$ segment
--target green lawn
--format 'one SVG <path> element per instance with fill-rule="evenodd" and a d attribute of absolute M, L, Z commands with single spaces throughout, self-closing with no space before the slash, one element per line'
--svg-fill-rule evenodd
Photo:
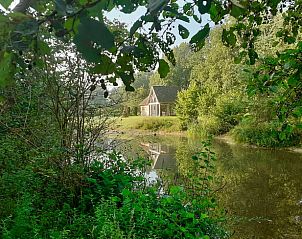
<path fill-rule="evenodd" d="M 131 116 L 129 117 L 121 118 L 116 121 L 116 128 L 122 130 L 128 130 L 135 129 L 140 130 L 161 131 L 172 132 L 176 132 L 181 131 L 181 127 L 179 119 L 175 116 L 152 117 L 136 116 Z"/>

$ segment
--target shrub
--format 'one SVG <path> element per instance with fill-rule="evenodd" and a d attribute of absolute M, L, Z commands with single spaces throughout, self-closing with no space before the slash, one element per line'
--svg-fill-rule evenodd
<path fill-rule="evenodd" d="M 226 133 L 239 123 L 240 120 L 245 109 L 245 104 L 241 96 L 236 95 L 229 93 L 228 95 L 224 95 L 219 97 L 216 101 L 216 105 L 212 110 L 213 115 L 217 117 L 220 123 L 220 127 L 219 132 L 222 133 Z"/>
<path fill-rule="evenodd" d="M 188 130 L 190 135 L 197 136 L 206 137 L 212 135 L 217 135 L 220 133 L 221 125 L 221 124 L 218 118 L 214 116 L 210 115 L 205 115 L 198 118 L 198 122 L 199 123 L 190 125 L 189 130 Z"/>
<path fill-rule="evenodd" d="M 213 206 L 211 201 L 199 200 L 192 200 L 189 204 L 187 195 L 181 187 L 171 187 L 168 195 L 159 195 L 157 189 L 151 188 L 146 191 L 130 191 L 126 189 L 122 193 L 123 196 L 121 200 L 117 198 L 112 198 L 98 206 L 96 212 L 98 224 L 101 230 L 100 232 L 101 238 L 117 238 L 116 233 L 122 236 L 118 238 L 223 238 L 227 235 L 221 230 L 217 230 L 219 219 L 211 217 L 209 210 Z"/>
<path fill-rule="evenodd" d="M 179 131 L 180 129 L 179 123 L 175 120 L 170 119 L 166 118 L 160 119 L 162 118 L 151 118 L 149 119 L 145 119 L 144 121 L 137 125 L 137 129 L 149 130 L 156 131 Z"/>
<path fill-rule="evenodd" d="M 300 135 L 299 131 L 287 132 L 283 129 L 282 129 L 281 125 L 278 121 L 262 122 L 257 122 L 251 118 L 246 118 L 230 132 L 232 136 L 237 142 L 242 143 L 246 143 L 263 147 L 284 147 L 291 146 L 299 144 L 300 140 Z"/>
<path fill-rule="evenodd" d="M 86 238 L 224 238 L 228 236 L 220 225 L 223 218 L 215 215 L 215 202 L 205 197 L 192 198 L 182 187 L 171 187 L 163 194 L 157 186 L 146 186 L 143 175 L 146 162 L 142 159 L 127 161 L 118 154 L 114 153 L 91 165 L 90 169 L 84 174 L 77 168 L 67 170 L 75 173 L 70 175 L 65 171 L 65 177 L 69 176 L 76 186 L 62 182 L 58 172 L 54 169 L 47 169 L 41 168 L 44 164 L 36 162 L 36 165 L 24 168 L 19 174 L 23 181 L 22 188 L 16 201 L 16 205 L 11 215 L 3 219 L 1 226 L 3 239 L 30 238 Z M 80 180 L 74 178 L 79 176 L 81 174 Z M 39 170 L 34 169 L 39 166 Z"/>

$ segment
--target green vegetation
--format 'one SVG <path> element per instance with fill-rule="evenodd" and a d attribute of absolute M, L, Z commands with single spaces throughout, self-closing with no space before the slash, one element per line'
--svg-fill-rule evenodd
<path fill-rule="evenodd" d="M 210 32 L 210 37 L 205 46 L 201 51 L 191 56 L 192 61 L 196 63 L 191 72 L 190 81 L 191 83 L 188 89 L 182 91 L 179 94 L 176 110 L 177 114 L 181 120 L 183 128 L 189 129 L 189 131 L 206 135 L 216 135 L 225 133 L 237 125 L 241 117 L 245 112 L 247 108 L 244 82 L 242 80 L 243 75 L 242 70 L 242 66 L 234 63 L 233 56 L 235 53 L 230 49 L 224 46 L 221 40 L 222 28 L 216 28 Z"/>
<path fill-rule="evenodd" d="M 256 122 L 252 118 L 248 118 L 243 119 L 242 122 L 231 131 L 231 136 L 238 142 L 242 142 L 263 147 L 286 147 L 300 144 L 301 135 L 301 131 L 299 130 L 292 131 L 287 129 L 282 129 L 283 125 L 279 121 L 261 122 Z"/>
<path fill-rule="evenodd" d="M 253 97 L 268 107 L 253 114 L 256 123 L 265 122 L 261 116 L 264 111 L 269 123 L 278 121 L 278 142 L 289 141 L 300 126 L 301 108 L 301 42 L 298 44 L 301 28 L 301 0 L 286 4 L 284 0 L 270 1 L 187 1 L 184 5 L 176 1 L 112 0 L 21 0 L 11 11 L 7 9 L 12 1 L 2 0 L 1 5 L 6 11 L 0 10 L 0 158 L 1 224 L 0 233 L 3 238 L 163 238 L 223 238 L 227 236 L 220 223 L 222 218 L 215 214 L 216 205 L 209 193 L 208 182 L 212 180 L 212 175 L 207 174 L 212 166 L 209 162 L 211 155 L 208 148 L 191 159 L 201 163 L 199 169 L 205 173 L 193 179 L 189 187 L 169 187 L 162 194 L 158 185 L 148 185 L 143 177 L 145 163 L 141 160 L 127 160 L 117 153 L 109 153 L 104 142 L 116 100 L 109 97 L 108 85 L 118 86 L 118 82 L 122 81 L 127 92 L 134 92 L 135 72 L 148 72 L 157 70 L 158 74 L 153 75 L 153 82 L 161 81 L 189 88 L 181 94 L 179 102 L 190 100 L 187 104 L 177 106 L 182 121 L 179 125 L 174 118 L 151 119 L 136 126 L 143 129 L 160 130 L 174 130 L 180 126 L 190 128 L 192 123 L 207 128 L 204 119 L 212 117 L 210 125 L 214 134 L 226 132 L 240 123 L 241 117 L 255 108 L 247 97 Z M 261 26 L 279 11 L 283 13 L 283 24 L 277 35 L 291 46 L 272 56 L 267 56 L 254 67 L 247 67 L 248 83 L 241 81 L 243 65 L 234 65 L 232 56 L 236 56 L 236 61 L 254 65 L 258 58 L 256 42 L 261 34 Z M 106 15 L 114 9 L 126 14 L 135 13 L 139 6 L 146 7 L 146 13 L 137 20 L 129 30 L 121 22 L 107 20 Z M 229 15 L 235 18 L 236 22 L 224 28 L 210 29 L 210 23 L 203 25 L 195 35 L 191 36 L 184 23 L 202 23 L 203 14 L 208 14 L 213 23 L 220 25 Z M 177 23 L 179 36 L 183 39 L 187 39 L 193 50 L 204 49 L 190 60 L 188 45 L 181 45 L 173 52 L 176 37 L 172 29 Z M 135 103 L 147 93 L 143 86 L 131 103 Z M 263 129 L 268 133 L 270 128 L 265 125 Z M 257 137 L 252 134 L 242 139 Z M 100 91 L 104 97 L 96 96 Z M 262 144 L 267 144 L 262 140 L 256 140 Z M 138 110 L 132 110 L 135 116 Z M 247 87 L 248 95 L 244 93 Z"/>
<path fill-rule="evenodd" d="M 255 46 L 260 58 L 254 66 L 248 65 L 240 62 L 248 58 L 237 59 L 242 52 L 240 48 L 231 49 L 222 44 L 220 39 L 227 29 L 232 29 L 232 23 L 217 27 L 210 32 L 210 36 L 204 47 L 200 52 L 192 54 L 187 58 L 196 64 L 191 70 L 189 87 L 179 93 L 176 111 L 183 129 L 188 129 L 190 134 L 196 134 L 204 136 L 229 133 L 237 142 L 250 144 L 265 147 L 285 147 L 300 144 L 301 129 L 300 98 L 301 62 L 300 58 L 302 46 L 301 42 L 277 41 L 280 34 L 280 28 L 285 24 L 282 16 L 278 15 L 268 22 L 258 27 L 268 35 L 257 38 Z M 299 32 L 296 37 L 301 38 Z"/>
<path fill-rule="evenodd" d="M 134 129 L 141 130 L 156 131 L 173 132 L 177 132 L 181 131 L 180 122 L 178 118 L 176 117 L 171 116 L 159 117 L 153 117 L 133 116 L 129 116 L 131 117 L 122 118 L 116 122 L 116 128 L 119 130 L 130 130 Z"/>
<path fill-rule="evenodd" d="M 186 88 L 189 84 L 189 78 L 192 66 L 188 61 L 190 56 L 192 52 L 188 43 L 183 43 L 173 49 L 174 56 L 177 63 L 177 65 L 169 64 L 170 71 L 165 78 L 161 78 L 158 72 L 151 72 L 137 73 L 135 76 L 135 80 L 133 84 L 132 84 L 135 89 L 135 92 L 126 92 L 120 88 L 112 97 L 117 98 L 121 106 L 120 108 L 123 116 L 135 116 L 139 115 L 140 108 L 139 105 L 149 94 L 151 87 L 156 85 L 173 86 L 177 86 L 181 89 L 182 88 Z"/>
<path fill-rule="evenodd" d="M 140 158 L 132 159 L 105 148 L 106 132 L 110 126 L 111 101 L 103 98 L 99 103 L 92 95 L 93 90 L 90 84 L 90 74 L 83 78 L 87 67 L 81 56 L 77 54 L 67 45 L 56 45 L 63 52 L 67 51 L 74 53 L 72 57 L 65 54 L 55 57 L 51 55 L 45 58 L 48 63 L 46 68 L 28 70 L 19 79 L 17 74 L 14 87 L 9 87 L 2 91 L 5 98 L 4 106 L 0 118 L 0 170 L 1 175 L 0 186 L 1 195 L 0 200 L 0 234 L 3 239 L 28 238 L 160 238 L 228 238 L 223 226 L 224 216 L 216 211 L 217 206 L 208 193 L 195 197 L 193 192 L 185 187 L 171 185 L 162 192 L 160 182 L 153 184 L 148 183 L 144 175 L 149 162 Z M 167 129 L 175 127 L 176 117 L 166 117 L 157 122 L 155 118 L 150 118 L 150 122 L 142 123 L 140 127 L 150 127 L 150 129 Z M 199 188 L 197 193 L 202 193 L 205 189 Z M 64 66 L 64 70 L 58 71 Z"/>

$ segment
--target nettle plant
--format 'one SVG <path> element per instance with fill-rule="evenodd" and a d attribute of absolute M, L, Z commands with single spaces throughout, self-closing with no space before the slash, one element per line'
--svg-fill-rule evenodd
<path fill-rule="evenodd" d="M 32 68 L 32 62 L 39 62 L 42 56 L 55 53 L 48 46 L 54 38 L 73 43 L 86 61 L 91 64 L 89 72 L 107 82 L 117 85 L 117 79 L 121 79 L 125 85 L 127 91 L 133 91 L 134 72 L 141 71 L 151 71 L 157 68 L 161 77 L 165 77 L 169 71 L 169 62 L 176 64 L 172 49 L 175 43 L 176 35 L 172 29 L 177 26 L 179 36 L 188 40 L 195 50 L 202 48 L 210 31 L 210 23 L 221 24 L 227 20 L 228 16 L 234 17 L 237 22 L 231 28 L 223 30 L 222 39 L 225 44 L 231 46 L 239 45 L 242 49 L 237 61 L 247 56 L 249 63 L 254 64 L 258 56 L 254 47 L 255 40 L 261 33 L 258 26 L 266 22 L 279 11 L 284 12 L 285 20 L 285 27 L 279 34 L 286 42 L 294 42 L 301 26 L 301 0 L 270 0 L 258 1 L 236 0 L 189 0 L 185 1 L 167 0 L 38 0 L 22 0 L 11 10 L 0 12 L 0 86 L 9 85 L 17 68 Z M 128 14 L 135 12 L 139 6 L 143 6 L 147 9 L 145 14 L 139 18 L 127 32 L 121 31 L 121 26 L 114 24 L 106 19 L 106 13 L 116 10 Z M 192 37 L 186 26 L 194 21 L 200 24 L 200 30 Z M 8 10 L 12 0 L 1 0 L 0 4 Z M 210 22 L 206 23 L 202 20 L 205 14 L 209 14 Z"/>

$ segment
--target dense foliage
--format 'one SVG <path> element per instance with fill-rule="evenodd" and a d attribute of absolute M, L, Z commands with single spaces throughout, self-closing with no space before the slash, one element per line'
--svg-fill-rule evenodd
<path fill-rule="evenodd" d="M 260 58 L 254 66 L 247 65 L 238 61 L 241 49 L 237 47 L 232 49 L 225 47 L 220 40 L 225 29 L 232 28 L 232 23 L 212 30 L 208 41 L 200 52 L 190 55 L 188 59 L 195 62 L 195 67 L 191 68 L 190 83 L 188 88 L 179 93 L 177 108 L 177 113 L 181 120 L 183 128 L 189 128 L 191 132 L 207 135 L 212 134 L 217 135 L 230 132 L 234 139 L 241 142 L 267 147 L 281 147 L 300 144 L 300 117 L 299 82 L 301 81 L 300 62 L 301 43 L 295 42 L 290 43 L 282 41 L 278 42 L 280 30 L 284 22 L 279 14 L 269 22 L 259 27 L 268 35 L 259 38 L 255 43 L 255 48 L 259 54 Z M 300 39 L 301 33 L 296 36 Z"/>
<path fill-rule="evenodd" d="M 127 161 L 117 153 L 105 154 L 101 135 L 108 129 L 108 114 L 106 110 L 109 84 L 117 85 L 117 80 L 121 79 L 128 91 L 133 91 L 134 73 L 138 71 L 151 71 L 157 69 L 160 77 L 166 79 L 169 84 L 176 78 L 180 86 L 187 87 L 189 74 L 194 78 L 188 90 L 182 94 L 192 93 L 181 116 L 187 127 L 189 120 L 201 124 L 209 123 L 201 118 L 211 119 L 214 133 L 222 133 L 237 125 L 246 109 L 244 87 L 238 79 L 238 67 L 232 63 L 231 56 L 235 53 L 237 63 L 243 61 L 253 66 L 257 59 L 256 41 L 261 35 L 261 25 L 276 15 L 278 11 L 283 12 L 284 23 L 277 35 L 292 47 L 265 60 L 257 65 L 248 92 L 258 98 L 266 97 L 273 100 L 266 105 L 275 106 L 278 115 L 268 114 L 270 121 L 265 129 L 270 134 L 272 127 L 278 141 L 277 145 L 285 139 L 290 139 L 300 121 L 301 42 L 297 44 L 301 27 L 301 1 L 286 0 L 262 1 L 238 1 L 192 0 L 181 4 L 174 0 L 157 0 L 148 2 L 144 0 L 99 0 L 93 1 L 79 0 L 22 0 L 10 11 L 6 10 L 12 1 L 0 0 L 1 5 L 6 9 L 0 12 L 0 119 L 1 211 L 1 237 L 6 238 L 135 238 L 222 238 L 227 236 L 220 226 L 221 217 L 215 215 L 216 204 L 209 196 L 208 182 L 212 176 L 203 174 L 193 182 L 198 186 L 198 192 L 174 187 L 161 194 L 158 187 L 150 187 L 143 178 L 144 163 L 140 161 Z M 199 64 L 186 66 L 187 51 L 180 48 L 179 67 L 175 67 L 177 55 L 172 50 L 176 37 L 172 32 L 173 23 L 177 25 L 179 36 L 187 40 L 195 51 L 205 46 Z M 146 13 L 138 19 L 127 32 L 123 24 L 108 21 L 105 14 L 115 9 L 127 14 L 134 12 L 140 6 L 146 6 Z M 221 39 L 226 46 L 235 47 L 234 52 L 226 48 L 212 34 L 209 42 L 210 24 L 203 24 L 201 17 L 207 13 L 213 23 L 220 24 L 230 15 L 236 19 L 232 26 L 221 29 Z M 211 166 L 208 161 L 212 154 L 207 150 L 192 158 L 200 167 L 193 163 L 193 168 L 206 172 Z M 102 107 L 93 103 L 92 97 L 98 86 L 103 89 Z M 184 25 L 193 21 L 201 24 L 201 28 L 193 37 Z M 277 127 L 269 125 L 277 119 Z M 175 76 L 183 73 L 184 79 Z"/>
<path fill-rule="evenodd" d="M 176 110 L 183 123 L 184 128 L 193 127 L 195 125 L 200 128 L 201 132 L 207 132 L 211 134 L 216 134 L 228 132 L 234 126 L 239 122 L 240 116 L 245 110 L 245 96 L 244 92 L 245 88 L 243 80 L 242 66 L 234 63 L 233 56 L 237 54 L 224 46 L 220 39 L 223 29 L 217 28 L 210 32 L 210 37 L 205 46 L 201 51 L 191 56 L 192 61 L 195 61 L 195 65 L 192 69 L 190 77 L 190 86 L 179 94 L 177 107 Z"/>
<path fill-rule="evenodd" d="M 175 59 L 172 48 L 176 38 L 172 31 L 172 26 L 176 22 L 178 29 L 179 36 L 184 39 L 188 39 L 192 47 L 197 50 L 202 48 L 210 31 L 210 24 L 202 24 L 202 16 L 207 13 L 215 24 L 218 24 L 231 14 L 238 21 L 234 26 L 223 31 L 222 39 L 227 45 L 234 46 L 239 38 L 242 49 L 240 56 L 248 55 L 249 61 L 253 65 L 258 57 L 255 47 L 255 41 L 260 34 L 259 25 L 268 21 L 270 17 L 276 15 L 278 11 L 285 13 L 285 27 L 279 34 L 287 42 L 295 42 L 301 25 L 301 0 L 281 0 L 257 2 L 251 1 L 215 1 L 211 0 L 205 1 L 188 1 L 183 5 L 176 1 L 160 0 L 153 1 L 139 0 L 134 1 L 124 0 L 116 1 L 106 0 L 86 1 L 42 0 L 23 0 L 9 12 L 0 14 L 1 20 L 1 75 L 2 81 L 9 81 L 14 71 L 16 64 L 24 68 L 27 64 L 24 56 L 17 54 L 24 51 L 33 53 L 28 60 L 32 61 L 44 54 L 48 54 L 48 45 L 53 37 L 65 41 L 72 40 L 78 50 L 87 61 L 91 63 L 91 72 L 116 85 L 116 79 L 122 79 L 128 91 L 133 90 L 134 72 L 137 70 L 142 71 L 154 70 L 158 64 L 158 72 L 161 77 L 167 76 L 169 72 L 169 65 L 164 59 L 160 59 L 160 52 L 164 53 L 167 59 L 174 65 Z M 126 14 L 133 13 L 140 6 L 146 6 L 147 12 L 135 22 L 128 33 L 123 33 L 111 27 L 111 23 L 106 20 L 105 15 L 115 8 Z M 202 27 L 192 38 L 185 25 L 191 22 L 200 23 Z M 8 8 L 11 1 L 0 1 L 3 7 Z M 51 34 L 40 34 L 44 29 L 48 29 Z"/>
<path fill-rule="evenodd" d="M 0 232 L 1 238 L 13 239 L 18 238 L 160 238 L 164 237 L 177 238 L 224 238 L 228 237 L 222 225 L 223 215 L 216 213 L 216 203 L 211 201 L 209 196 L 196 197 L 183 187 L 170 187 L 162 192 L 160 184 L 149 184 L 144 174 L 148 163 L 145 159 L 126 158 L 107 147 L 105 134 L 110 128 L 113 100 L 102 97 L 107 92 L 103 82 L 88 71 L 90 64 L 68 44 L 60 44 L 53 40 L 52 52 L 56 47 L 57 53 L 43 56 L 44 64 L 38 68 L 18 70 L 15 75 L 14 82 L 1 89 L 3 100 L 0 118 L 0 193 Z M 100 88 L 95 82 L 99 80 Z M 166 124 L 172 125 L 168 120 Z"/>

